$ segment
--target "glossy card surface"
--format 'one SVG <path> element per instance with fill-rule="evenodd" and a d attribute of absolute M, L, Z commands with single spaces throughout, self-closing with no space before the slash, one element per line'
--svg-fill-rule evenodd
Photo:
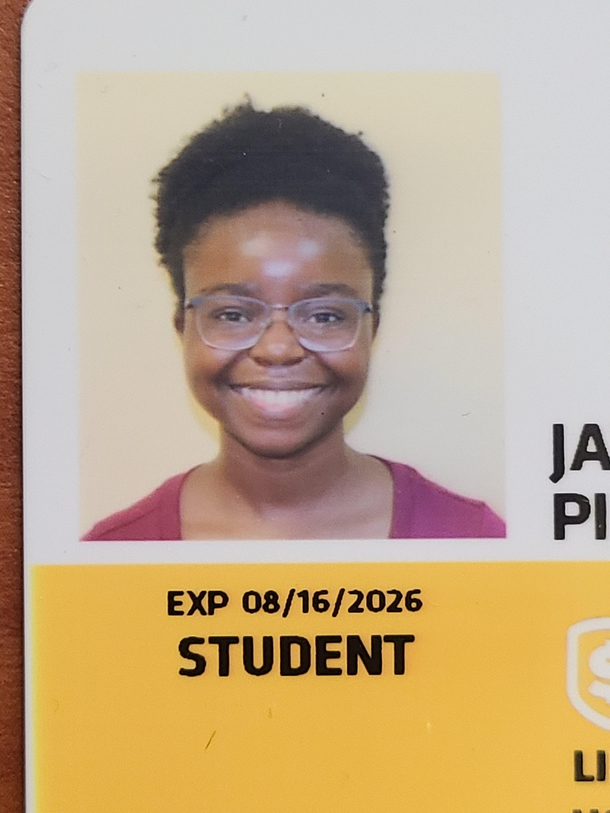
<path fill-rule="evenodd" d="M 28 752 L 27 812 L 362 811 L 607 813 L 610 808 L 609 352 L 610 160 L 610 15 L 604 3 L 357 2 L 251 3 L 33 0 L 23 26 L 24 436 Z"/>

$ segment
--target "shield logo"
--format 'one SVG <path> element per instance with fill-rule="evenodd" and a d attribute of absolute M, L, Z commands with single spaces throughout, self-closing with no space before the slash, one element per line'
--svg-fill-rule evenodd
<path fill-rule="evenodd" d="M 567 691 L 570 702 L 581 715 L 599 727 L 610 730 L 610 617 L 583 620 L 574 624 L 567 631 Z"/>

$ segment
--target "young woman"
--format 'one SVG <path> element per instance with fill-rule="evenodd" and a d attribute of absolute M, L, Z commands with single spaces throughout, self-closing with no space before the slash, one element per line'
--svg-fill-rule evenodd
<path fill-rule="evenodd" d="M 159 173 L 157 180 L 157 250 L 169 273 L 177 298 L 175 325 L 182 342 L 186 372 L 194 397 L 220 424 L 220 449 L 217 459 L 171 479 L 143 500 L 95 525 L 84 539 L 109 540 L 504 537 L 504 523 L 483 503 L 458 496 L 430 482 L 408 466 L 357 453 L 344 441 L 343 418 L 359 399 L 365 385 L 385 274 L 386 246 L 384 228 L 388 205 L 387 181 L 381 159 L 355 135 L 351 135 L 299 107 L 262 112 L 243 104 L 195 136 L 173 161 Z"/>

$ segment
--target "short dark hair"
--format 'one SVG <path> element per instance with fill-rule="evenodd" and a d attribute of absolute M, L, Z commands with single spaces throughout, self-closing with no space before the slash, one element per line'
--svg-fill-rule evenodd
<path fill-rule="evenodd" d="M 373 304 L 376 319 L 384 281 L 387 249 L 384 230 L 388 207 L 388 184 L 381 158 L 362 141 L 360 134 L 350 134 L 301 107 L 280 107 L 268 112 L 257 110 L 248 102 L 236 107 L 195 135 L 171 162 L 160 171 L 155 179 L 156 189 L 157 250 L 170 278 L 181 307 L 185 294 L 183 252 L 202 224 L 212 217 L 246 209 L 259 203 L 281 200 L 317 214 L 336 216 L 346 221 L 361 239 L 373 271 Z"/>

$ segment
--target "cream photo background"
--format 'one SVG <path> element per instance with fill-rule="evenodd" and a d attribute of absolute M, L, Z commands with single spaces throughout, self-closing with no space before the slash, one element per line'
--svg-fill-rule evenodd
<path fill-rule="evenodd" d="M 389 246 L 388 275 L 368 386 L 364 397 L 347 419 L 349 443 L 357 449 L 412 465 L 429 478 L 461 494 L 485 500 L 502 514 L 504 505 L 503 322 L 501 276 L 500 100 L 498 78 L 488 73 L 133 73 L 81 73 L 77 88 L 78 273 L 80 421 L 80 501 L 82 533 L 101 518 L 136 501 L 172 475 L 215 456 L 217 427 L 190 397 L 183 375 L 179 342 L 172 327 L 174 296 L 153 247 L 154 228 L 151 180 L 195 132 L 249 95 L 256 108 L 301 104 L 348 131 L 357 132 L 380 154 L 390 178 L 391 206 L 387 232 Z"/>

